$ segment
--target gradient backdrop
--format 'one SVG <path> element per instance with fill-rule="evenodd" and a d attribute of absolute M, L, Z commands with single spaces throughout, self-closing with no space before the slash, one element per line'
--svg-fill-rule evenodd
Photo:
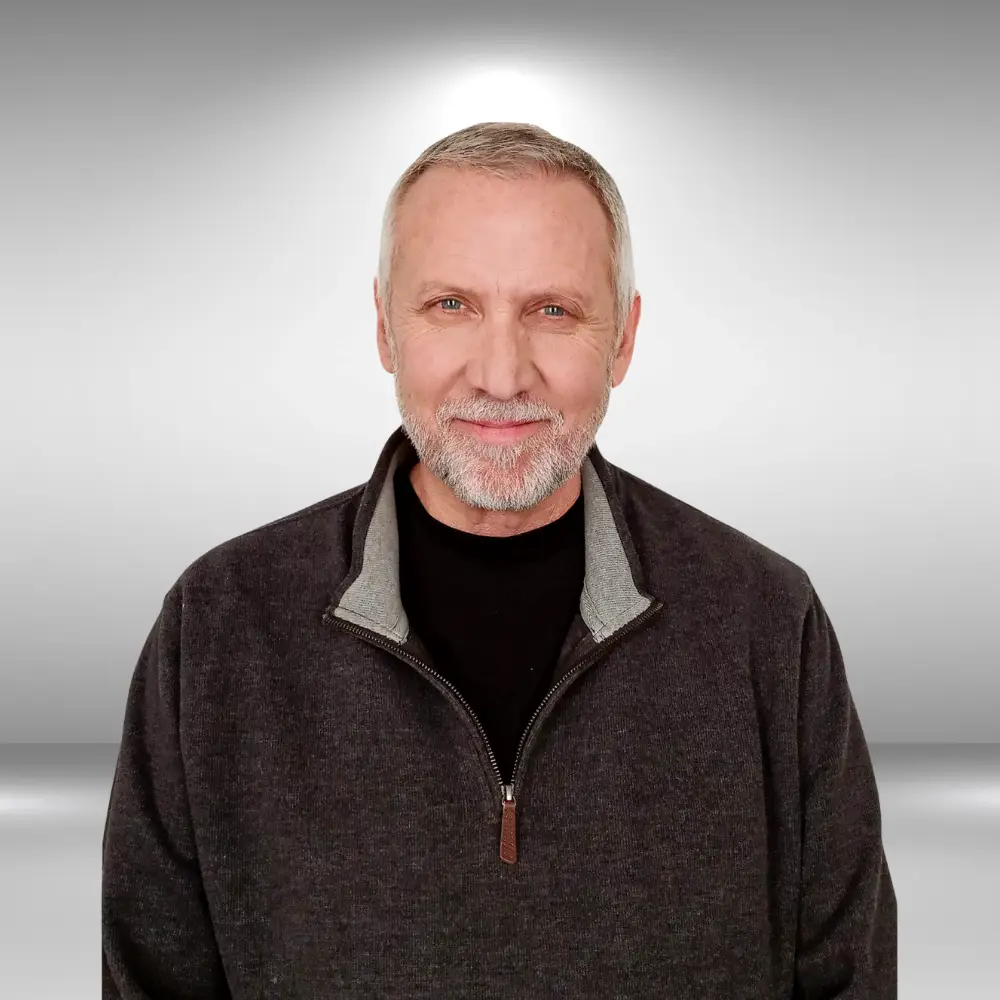
<path fill-rule="evenodd" d="M 501 3 L 114 3 L 24 1 L 0 10 L 0 424 L 4 477 L 0 500 L 0 743 L 117 744 L 129 679 L 164 594 L 189 563 L 215 544 L 364 481 L 398 417 L 391 378 L 378 364 L 371 290 L 383 203 L 395 178 L 428 143 L 461 126 L 487 119 L 530 120 L 591 150 L 617 179 L 630 213 L 643 311 L 632 369 L 613 397 L 598 442 L 608 459 L 766 544 L 806 568 L 833 620 L 870 743 L 1000 743 L 1000 111 L 1000 4 L 875 2 Z M 982 815 L 1000 816 L 1000 778 L 974 801 Z M 108 786 L 100 785 L 91 819 L 102 822 Z M 982 902 L 984 916 L 1000 937 L 998 907 Z"/>

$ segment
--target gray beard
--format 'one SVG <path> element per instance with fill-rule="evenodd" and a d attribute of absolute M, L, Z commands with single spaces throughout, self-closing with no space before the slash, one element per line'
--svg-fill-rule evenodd
<path fill-rule="evenodd" d="M 404 430 L 425 467 L 448 487 L 461 502 L 473 508 L 495 511 L 526 511 L 535 507 L 571 479 L 580 469 L 586 455 L 593 445 L 608 408 L 612 383 L 611 366 L 609 362 L 606 384 L 601 399 L 584 424 L 565 435 L 561 416 L 523 441 L 501 444 L 478 441 L 466 434 L 441 426 L 436 416 L 429 423 L 421 420 L 409 410 L 401 387 L 398 363 L 394 374 L 397 402 Z M 505 419 L 506 415 L 499 415 L 494 419 Z"/>

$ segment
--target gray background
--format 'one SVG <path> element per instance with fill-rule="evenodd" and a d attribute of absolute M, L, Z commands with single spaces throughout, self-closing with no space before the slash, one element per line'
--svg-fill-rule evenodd
<path fill-rule="evenodd" d="M 365 480 L 397 417 L 391 379 L 377 363 L 372 286 L 382 205 L 392 182 L 423 147 L 449 130 L 486 118 L 529 119 L 592 150 L 618 180 L 630 211 L 643 309 L 633 367 L 613 398 L 597 443 L 611 460 L 779 551 L 808 570 L 833 619 L 868 737 L 876 741 L 1000 741 L 1000 574 L 1000 394 L 995 390 L 1000 361 L 1000 5 L 883 3 L 491 5 L 32 2 L 4 8 L 0 27 L 2 384 L 2 636 L 0 741 L 118 741 L 128 679 L 164 593 L 188 563 L 218 542 Z"/>
<path fill-rule="evenodd" d="M 607 458 L 795 560 L 811 575 L 837 632 L 878 777 L 887 857 L 899 903 L 900 996 L 906 1000 L 995 1000 L 1000 971 L 1000 641 L 997 634 L 1000 470 L 1000 4 L 841 2 L 533 3 L 119 3 L 26 1 L 0 4 L 0 526 L 0 996 L 28 1000 L 99 995 L 101 838 L 129 679 L 165 592 L 190 562 L 222 541 L 364 481 L 398 417 L 391 378 L 378 365 L 371 289 L 383 202 L 395 178 L 430 141 L 476 120 L 531 120 L 592 150 L 618 180 L 630 212 L 643 310 L 633 365 L 597 438 Z"/>

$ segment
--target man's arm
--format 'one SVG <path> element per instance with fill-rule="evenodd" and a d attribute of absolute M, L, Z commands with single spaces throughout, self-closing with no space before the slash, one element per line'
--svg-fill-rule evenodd
<path fill-rule="evenodd" d="M 824 608 L 814 589 L 803 627 L 798 732 L 802 797 L 802 842 L 800 901 L 793 1000 L 894 1000 L 897 996 L 897 919 L 896 898 L 882 843 L 880 805 L 870 755 L 850 689 L 838 640 Z"/>
<path fill-rule="evenodd" d="M 123 731 L 103 837 L 102 900 L 102 995 L 105 1000 L 217 1000 L 230 997 L 205 898 L 188 807 L 178 734 L 178 668 L 182 602 L 177 584 L 168 593 L 140 654 L 128 691 Z"/>

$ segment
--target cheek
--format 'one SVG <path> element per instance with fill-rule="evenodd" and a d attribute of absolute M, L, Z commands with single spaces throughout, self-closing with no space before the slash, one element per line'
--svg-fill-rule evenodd
<path fill-rule="evenodd" d="M 442 374 L 461 367 L 466 359 L 463 352 L 462 338 L 453 331 L 438 330 L 420 323 L 414 323 L 403 331 L 400 338 L 413 369 L 429 373 L 438 372 Z"/>
<path fill-rule="evenodd" d="M 400 368 L 399 384 L 403 394 L 421 409 L 433 411 L 442 403 L 455 383 L 456 376 L 461 370 L 461 363 L 445 356 L 444 352 L 433 348 L 429 350 L 413 349 L 415 345 L 411 344 L 406 352 L 405 359 Z"/>
<path fill-rule="evenodd" d="M 556 406 L 569 412 L 590 410 L 604 392 L 607 381 L 606 366 L 602 364 L 595 365 L 591 359 L 565 358 L 559 363 L 551 363 L 544 367 L 540 364 L 539 369 L 546 386 L 546 392 L 551 395 Z"/>

